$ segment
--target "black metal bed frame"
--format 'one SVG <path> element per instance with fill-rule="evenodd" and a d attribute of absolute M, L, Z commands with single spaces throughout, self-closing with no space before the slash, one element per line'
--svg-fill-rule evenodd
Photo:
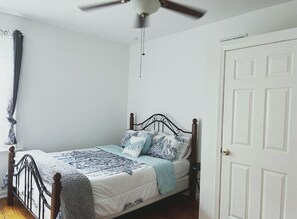
<path fill-rule="evenodd" d="M 142 122 L 137 124 L 133 124 L 134 128 L 140 127 L 141 130 L 145 130 L 147 128 L 152 125 L 154 126 L 154 130 L 156 130 L 159 132 L 164 132 L 165 129 L 163 128 L 167 127 L 174 135 L 178 135 L 181 133 L 192 134 L 192 132 L 186 131 L 183 130 L 173 123 L 169 118 L 162 114 L 158 114 L 160 113 L 150 116 L 149 118 Z M 133 113 L 129 115 L 133 117 L 131 118 L 134 118 L 134 114 Z"/>
<path fill-rule="evenodd" d="M 30 154 L 24 155 L 15 165 L 15 149 L 13 146 L 9 149 L 8 170 L 8 191 L 7 202 L 8 206 L 13 206 L 13 196 L 15 196 L 30 212 L 35 218 L 40 218 L 44 219 L 45 213 L 45 208 L 49 209 L 51 213 L 51 219 L 55 219 L 58 213 L 60 204 L 59 196 L 61 191 L 61 174 L 57 173 L 53 176 L 52 193 L 48 191 L 41 177 L 34 159 Z M 38 199 L 38 216 L 32 211 L 33 197 L 32 198 L 33 190 L 33 181 L 37 187 Z M 23 185 L 23 192 L 20 192 L 20 178 L 24 178 Z M 48 203 L 47 198 L 51 198 L 51 204 Z M 13 187 L 13 178 L 15 182 Z"/>
<path fill-rule="evenodd" d="M 191 164 L 196 163 L 197 163 L 197 159 L 196 155 L 197 149 L 197 128 L 198 130 L 197 123 L 197 119 L 195 118 L 193 119 L 192 124 L 192 131 L 186 131 L 180 128 L 174 123 L 166 116 L 163 114 L 159 114 L 161 113 L 154 114 L 142 122 L 140 123 L 134 123 L 134 114 L 130 112 L 130 129 L 133 130 L 135 129 L 144 130 L 149 127 L 153 125 L 153 129 L 159 132 L 164 132 L 166 126 L 174 135 L 179 135 L 182 133 L 191 135 L 191 154 L 190 158 Z"/>
<path fill-rule="evenodd" d="M 61 173 L 56 173 L 53 177 L 52 190 L 50 193 L 46 188 L 38 170 L 38 168 L 32 156 L 28 154 L 24 155 L 15 165 L 15 149 L 12 145 L 9 150 L 8 161 L 8 185 L 7 206 L 13 206 L 14 197 L 20 200 L 23 205 L 28 209 L 35 218 L 44 219 L 45 213 L 45 208 L 50 209 L 50 219 L 56 219 L 60 208 L 60 194 L 62 189 L 61 178 Z M 132 130 L 136 129 L 143 130 L 153 125 L 155 130 L 164 132 L 164 128 L 167 127 L 174 135 L 178 135 L 181 133 L 190 134 L 192 135 L 191 148 L 192 149 L 190 159 L 191 164 L 196 163 L 197 133 L 197 119 L 193 119 L 192 128 L 191 132 L 182 130 L 163 114 L 154 114 L 144 121 L 140 123 L 134 123 L 134 114 L 130 113 L 130 129 Z M 32 185 L 33 181 L 36 185 L 38 190 L 39 199 L 38 208 L 38 215 L 35 215 L 32 209 L 32 205 L 33 201 L 32 196 L 33 189 Z M 190 172 L 189 188 L 191 196 L 194 197 L 194 185 L 193 180 L 195 176 Z M 24 192 L 20 195 L 20 178 L 24 176 Z M 51 203 L 50 205 L 46 199 L 51 198 Z M 13 186 L 13 178 L 15 182 Z"/>

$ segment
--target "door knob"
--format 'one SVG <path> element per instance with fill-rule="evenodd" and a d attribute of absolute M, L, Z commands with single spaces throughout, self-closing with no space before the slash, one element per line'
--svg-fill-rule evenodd
<path fill-rule="evenodd" d="M 222 151 L 222 155 L 225 156 L 229 156 L 231 154 L 230 150 L 226 149 L 223 149 Z"/>

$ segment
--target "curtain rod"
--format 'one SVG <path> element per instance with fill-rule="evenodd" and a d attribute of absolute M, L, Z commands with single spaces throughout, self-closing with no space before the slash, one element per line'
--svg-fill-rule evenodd
<path fill-rule="evenodd" d="M 9 30 L 6 30 L 0 29 L 0 34 L 3 35 L 8 36 L 12 36 L 13 35 L 13 31 Z"/>

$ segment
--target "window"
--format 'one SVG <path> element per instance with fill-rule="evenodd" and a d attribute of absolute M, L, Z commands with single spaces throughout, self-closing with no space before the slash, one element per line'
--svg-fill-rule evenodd
<path fill-rule="evenodd" d="M 6 143 L 9 130 L 9 123 L 7 119 L 7 109 L 9 101 L 11 98 L 12 90 L 14 65 L 13 48 L 13 36 L 12 32 L 0 30 L 0 148 L 5 146 L 5 141 Z"/>

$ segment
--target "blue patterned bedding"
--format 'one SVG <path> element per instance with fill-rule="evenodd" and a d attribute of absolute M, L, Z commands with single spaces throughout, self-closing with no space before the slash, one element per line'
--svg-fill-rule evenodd
<path fill-rule="evenodd" d="M 108 152 L 99 148 L 94 150 L 85 150 L 56 153 L 52 156 L 55 158 L 74 167 L 84 174 L 89 177 L 106 176 L 122 173 L 126 173 L 132 175 L 134 170 L 141 167 L 142 163 L 134 160 L 128 159 L 119 155 Z"/>
<path fill-rule="evenodd" d="M 125 157 L 132 160 L 147 164 L 153 167 L 156 173 L 156 176 L 159 192 L 163 195 L 173 190 L 176 186 L 176 180 L 175 176 L 173 163 L 167 160 L 162 159 L 144 155 L 140 156 L 137 158 L 122 153 L 123 149 L 123 148 L 113 145 L 107 145 L 105 146 L 100 146 L 96 147 L 99 148 L 117 155 Z"/>
<path fill-rule="evenodd" d="M 174 171 L 174 167 L 172 162 L 166 160 L 148 156 L 143 155 L 137 158 L 122 153 L 123 148 L 115 145 L 107 145 L 105 146 L 99 146 L 94 150 L 85 150 L 73 151 L 58 153 L 54 153 L 53 157 L 70 165 L 74 167 L 84 174 L 89 177 L 106 176 L 110 176 L 116 174 L 122 173 L 126 173 L 132 175 L 134 171 L 140 167 L 145 164 L 149 165 L 153 167 L 156 173 L 157 180 L 159 192 L 162 194 L 166 194 L 174 189 L 176 185 L 176 181 Z"/>

